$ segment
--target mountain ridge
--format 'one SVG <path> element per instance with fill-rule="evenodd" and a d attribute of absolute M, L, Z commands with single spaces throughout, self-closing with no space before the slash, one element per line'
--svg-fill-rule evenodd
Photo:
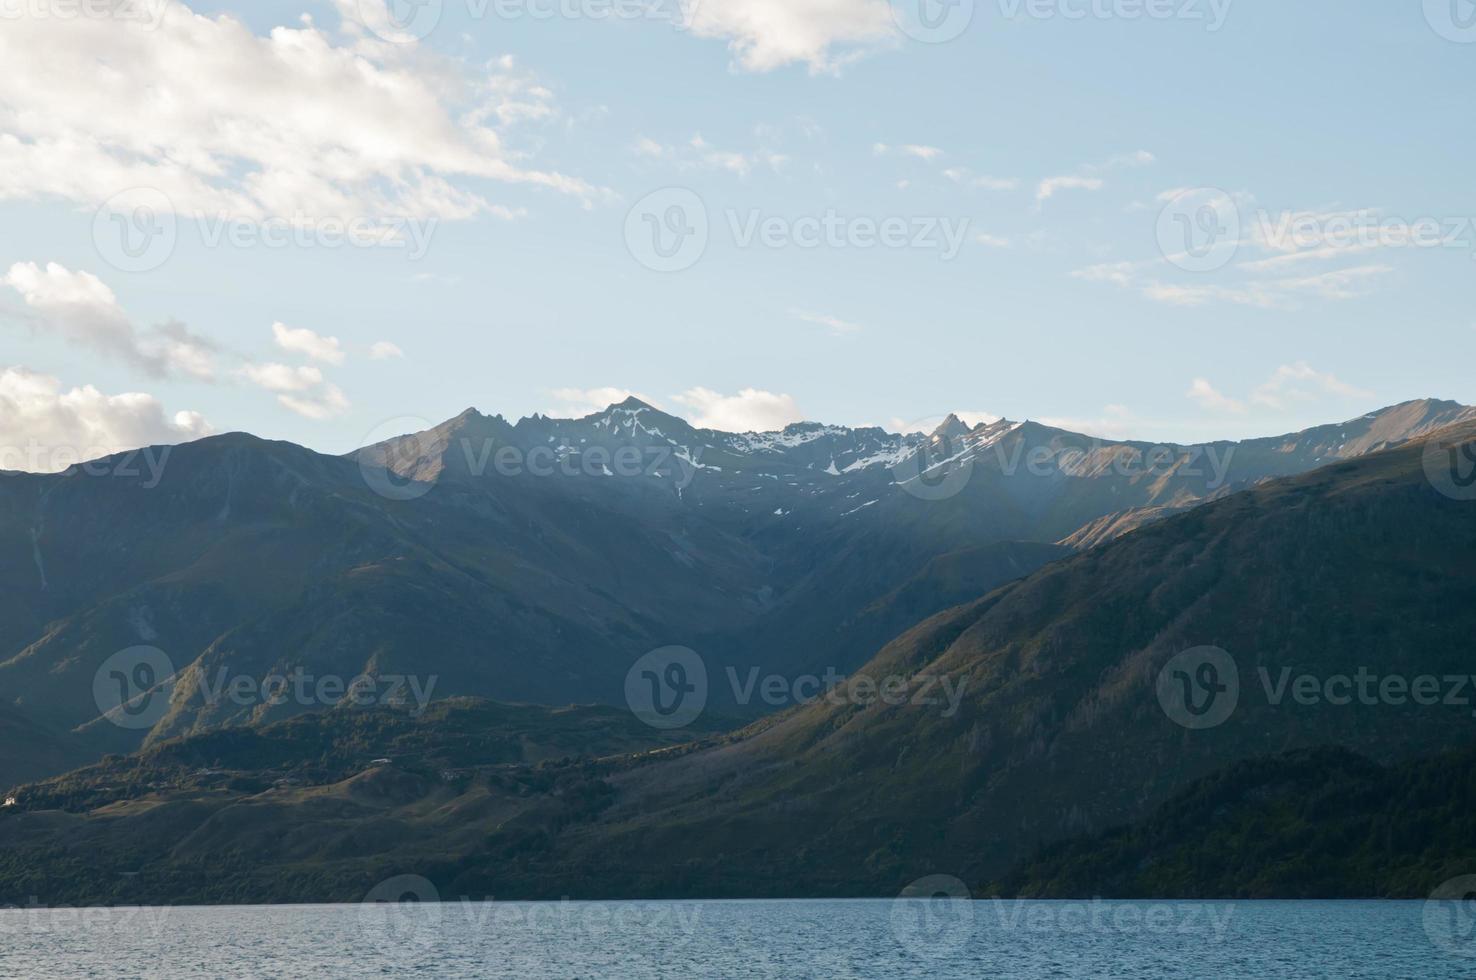
<path fill-rule="evenodd" d="M 47 875 L 54 900 L 148 901 L 173 894 L 214 901 L 353 900 L 392 874 L 424 875 L 445 895 L 547 898 L 890 896 L 927 875 L 949 874 L 982 893 L 1041 846 L 1075 847 L 1081 837 L 1184 812 L 1182 802 L 1267 758 L 1327 749 L 1412 773 L 1415 787 L 1430 783 L 1419 760 L 1472 743 L 1471 705 L 1280 703 L 1258 687 L 1257 671 L 1287 668 L 1326 678 L 1361 665 L 1378 676 L 1469 673 L 1468 642 L 1476 620 L 1476 504 L 1449 496 L 1429 480 L 1426 445 L 1437 438 L 1476 445 L 1476 423 L 1465 423 L 1418 442 L 1262 484 L 1065 558 L 914 624 L 831 692 L 723 736 L 693 731 L 689 744 L 446 783 L 427 776 L 415 758 L 351 773 L 323 787 L 265 790 L 250 772 L 235 791 L 203 795 L 192 785 L 155 787 L 150 769 L 139 767 L 131 790 L 111 776 L 78 784 L 83 806 L 64 817 L 46 809 L 59 791 L 39 788 L 37 807 L 8 814 L 10 847 L 0 850 L 0 894 L 17 893 Z M 1237 706 L 1219 725 L 1194 729 L 1173 713 L 1156 681 L 1177 657 L 1210 643 L 1226 651 L 1242 681 Z M 1324 867 L 1316 880 L 1421 895 L 1459 854 L 1454 849 L 1394 875 Z M 1130 837 L 1107 870 L 1130 884 L 1139 838 Z M 940 677 L 959 696 L 943 708 L 913 695 Z M 1081 893 L 1037 858 L 1043 892 Z M 1282 869 L 1261 894 L 1297 893 L 1296 869 Z M 1265 800 L 1251 792 L 1238 820 L 1253 828 Z M 195 758 L 209 733 L 160 751 Z M 908 698 L 878 699 L 887 677 L 900 678 Z M 274 838 L 302 843 L 292 854 L 261 846 Z M 1317 812 L 1294 798 L 1290 805 L 1317 830 Z M 1232 898 L 1188 884 L 1174 894 Z M 1411 796 L 1413 814 L 1442 811 Z M 1368 793 L 1357 777 L 1336 792 Z M 122 759 L 104 770 L 133 771 L 137 763 Z M 384 833 L 355 833 L 360 817 Z"/>
<path fill-rule="evenodd" d="M 99 468 L 0 476 L 0 691 L 33 731 L 63 732 L 93 753 L 130 750 L 152 740 L 330 706 L 223 704 L 206 700 L 201 686 L 222 670 L 258 682 L 275 672 L 435 675 L 442 694 L 540 702 L 622 701 L 624 673 L 639 655 L 676 642 L 699 649 L 718 666 L 795 675 L 855 669 L 908 617 L 925 618 L 959 597 L 947 588 L 901 589 L 943 555 L 974 555 L 945 575 L 983 591 L 1062 555 L 1047 545 L 1099 543 L 1119 532 L 1325 458 L 1419 433 L 1439 419 L 1472 411 L 1445 403 L 1410 402 L 1293 440 L 1278 436 L 1226 457 L 1179 446 L 1147 466 L 1148 444 L 1113 443 L 1008 420 L 911 436 L 801 422 L 773 433 L 717 434 L 628 401 L 579 420 L 522 419 L 517 425 L 470 410 L 438 426 L 339 457 L 238 432 L 157 450 L 158 473 L 123 453 Z M 92 678 L 110 655 L 142 645 L 164 650 L 181 677 L 154 729 L 135 732 L 101 721 Z M 12 772 L 0 752 L 0 783 Z"/>

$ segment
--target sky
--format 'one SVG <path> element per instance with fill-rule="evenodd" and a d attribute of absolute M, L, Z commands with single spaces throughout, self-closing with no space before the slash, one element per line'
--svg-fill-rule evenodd
<path fill-rule="evenodd" d="M 1476 187 L 1472 181 L 1476 8 L 1470 1 L 1222 0 L 386 0 L 0 0 L 0 407 L 0 468 L 53 470 L 101 451 L 243 430 L 336 453 L 476 407 L 490 415 L 585 414 L 632 393 L 700 425 L 763 430 L 798 420 L 905 428 L 947 414 L 1041 420 L 1096 435 L 1182 441 L 1278 434 L 1422 396 L 1476 403 Z"/>

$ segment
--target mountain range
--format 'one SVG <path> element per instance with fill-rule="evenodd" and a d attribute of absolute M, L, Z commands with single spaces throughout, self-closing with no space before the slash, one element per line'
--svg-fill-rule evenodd
<path fill-rule="evenodd" d="M 198 686 L 180 683 L 160 724 L 131 737 L 145 749 L 21 788 L 0 819 L 0 894 L 20 894 L 41 879 L 70 900 L 352 900 L 393 874 L 423 874 L 447 895 L 558 896 L 888 895 L 931 873 L 1038 894 L 1133 888 L 1137 841 L 1192 805 L 1196 785 L 1246 786 L 1238 765 L 1286 773 L 1285 754 L 1332 749 L 1365 757 L 1388 777 L 1339 762 L 1351 785 L 1429 786 L 1432 779 L 1400 776 L 1473 741 L 1470 701 L 1304 699 L 1292 679 L 1352 676 L 1467 678 L 1476 613 L 1476 504 L 1437 488 L 1426 465 L 1433 445 L 1476 447 L 1476 418 L 1459 406 L 1425 401 L 1292 436 L 1234 444 L 1219 478 L 1187 473 L 1211 448 L 1099 443 L 1030 423 L 947 424 L 927 436 L 803 427 L 766 437 L 700 433 L 632 402 L 577 422 L 535 419 L 512 425 L 476 414 L 339 459 L 233 436 L 180 447 L 156 489 L 109 487 L 107 479 L 13 477 L 52 507 L 109 490 L 155 533 L 88 547 L 124 563 L 174 568 L 46 629 L 47 636 L 120 624 L 215 629 L 177 609 L 177 623 L 156 611 L 162 595 L 223 597 L 204 611 L 241 622 L 208 640 L 192 664 L 443 671 L 452 700 L 417 718 L 396 707 L 210 713 L 197 706 Z M 523 753 L 466 737 L 479 730 L 509 731 L 504 709 L 476 699 L 617 702 L 620 680 L 641 652 L 686 639 L 715 679 L 738 665 L 795 674 L 829 664 L 849 676 L 831 691 L 742 725 L 743 706 L 718 699 L 683 738 L 581 708 L 587 751 Z M 40 724 L 92 752 L 97 728 L 88 657 L 33 643 L 1 666 L 12 726 Z M 1206 727 L 1169 707 L 1177 659 L 1207 649 L 1221 657 L 1217 690 L 1236 678 L 1234 711 Z M 1360 837 L 1366 873 L 1338 869 L 1342 894 L 1416 891 L 1443 860 L 1427 853 L 1418 871 L 1392 872 L 1408 835 Z M 605 452 L 552 476 L 460 468 L 463 437 L 530 464 L 532 448 L 604 439 Z M 89 567 L 67 551 L 108 518 L 77 506 L 33 538 L 46 569 Z M 1053 871 L 1051 847 L 1075 840 L 1116 842 L 1097 879 Z M 617 478 L 612 453 L 648 439 L 675 440 L 665 469 Z M 538 745 L 569 726 L 548 707 L 524 706 L 516 724 Z M 1308 881 L 1282 870 L 1234 887 L 1249 895 L 1302 894 Z M 61 690 L 67 674 L 84 689 L 68 729 Z M 141 638 L 125 631 L 96 641 L 93 658 Z M 302 739 L 302 724 L 318 725 L 297 754 L 272 749 Z M 494 631 L 458 645 L 457 628 Z M 1426 799 L 1400 812 L 1440 812 Z M 552 662 L 570 673 L 539 678 Z"/>
<path fill-rule="evenodd" d="M 316 677 L 411 676 L 436 683 L 435 694 L 545 703 L 622 702 L 625 673 L 644 652 L 673 643 L 696 648 L 715 667 L 795 676 L 829 669 L 846 674 L 916 621 L 1134 527 L 1266 480 L 1406 442 L 1474 414 L 1453 402 L 1410 402 L 1345 423 L 1276 438 L 1189 446 L 1103 441 L 1032 422 L 965 425 L 952 415 L 928 435 L 802 423 L 768 434 L 705 431 L 633 399 L 579 420 L 530 417 L 513 424 L 469 410 L 439 426 L 335 457 L 238 433 L 117 456 L 52 475 L 5 473 L 0 483 L 0 705 L 33 735 L 53 734 L 51 750 L 0 754 L 0 784 L 53 772 L 56 765 L 218 727 L 281 719 L 306 707 L 206 697 L 220 681 L 304 672 Z M 169 710 L 144 729 L 103 720 L 93 681 L 110 656 L 141 644 L 161 650 L 173 671 L 155 671 Z M 728 704 L 729 711 L 759 715 L 753 705 Z"/>

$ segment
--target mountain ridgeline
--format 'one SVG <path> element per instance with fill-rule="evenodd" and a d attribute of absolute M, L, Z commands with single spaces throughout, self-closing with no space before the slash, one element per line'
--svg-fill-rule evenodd
<path fill-rule="evenodd" d="M 988 588 L 905 629 L 831 692 L 724 734 L 709 714 L 679 742 L 646 741 L 594 714 L 593 750 L 581 757 L 518 761 L 505 749 L 469 752 L 458 723 L 366 741 L 351 709 L 340 706 L 324 717 L 335 749 L 311 773 L 278 756 L 222 751 L 205 731 L 17 791 L 18 805 L 0 813 L 0 898 L 45 886 L 68 901 L 355 900 L 393 874 L 425 875 L 444 896 L 601 897 L 894 895 L 926 875 L 955 875 L 983 894 L 1358 895 L 1425 894 L 1471 851 L 1462 826 L 1422 837 L 1419 829 L 1466 806 L 1475 692 L 1469 653 L 1476 626 L 1476 502 L 1439 485 L 1426 463 L 1446 443 L 1476 457 L 1476 423 L 1465 421 L 1418 439 L 1228 493 Z M 997 552 L 937 554 L 864 609 L 885 628 L 998 566 Z M 1299 866 L 1286 853 L 1318 833 L 1333 834 Z M 219 771 L 200 784 L 187 768 L 208 758 Z M 674 499 L 697 506 L 696 480 Z M 265 745 L 282 745 L 283 735 L 267 727 Z M 983 487 L 1009 478 L 985 471 Z M 389 761 L 361 759 L 383 747 Z M 1207 812 L 1214 830 L 1194 831 Z"/>
<path fill-rule="evenodd" d="M 211 697 L 221 684 L 299 672 L 314 677 L 413 677 L 434 686 L 433 694 L 548 704 L 622 703 L 625 672 L 646 651 L 677 643 L 699 650 L 716 672 L 849 673 L 912 623 L 1127 530 L 1264 481 L 1407 442 L 1474 414 L 1453 402 L 1411 402 L 1349 422 L 1281 437 L 1195 447 L 1096 440 L 1034 423 L 995 422 L 969 428 L 951 416 L 929 435 L 800 423 L 775 433 L 703 431 L 634 399 L 582 419 L 528 418 L 515 423 L 469 411 L 443 424 L 337 457 L 237 433 L 120 456 L 54 475 L 0 473 L 0 724 L 26 734 L 0 755 L 0 783 L 37 777 L 99 756 L 223 726 L 266 723 L 327 705 Z M 170 668 L 151 671 L 169 708 L 146 726 L 120 726 L 103 717 L 95 682 L 111 656 L 139 646 L 158 648 Z M 764 706 L 732 703 L 720 708 L 755 718 Z"/>

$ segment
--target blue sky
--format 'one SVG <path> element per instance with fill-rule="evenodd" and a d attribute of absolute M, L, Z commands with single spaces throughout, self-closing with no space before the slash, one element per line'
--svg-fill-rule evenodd
<path fill-rule="evenodd" d="M 913 0 L 653 0 L 650 15 L 593 18 L 618 0 L 431 0 L 405 34 L 384 18 L 383 1 L 134 3 L 130 18 L 67 17 L 66 0 L 0 0 L 0 225 L 0 467 L 54 469 L 71 452 L 240 429 L 342 453 L 402 417 L 439 421 L 470 405 L 504 416 L 586 410 L 627 391 L 711 425 L 764 428 L 798 418 L 888 426 L 954 411 L 1050 420 L 1103 435 L 1183 440 L 1278 433 L 1426 395 L 1476 402 L 1468 361 L 1476 339 L 1476 192 L 1470 179 L 1476 11 L 1462 0 L 1396 4 L 1257 0 L 978 0 L 943 9 L 943 42 L 918 41 Z M 706 237 L 683 237 L 673 271 L 652 270 L 651 233 L 695 228 L 705 214 Z M 341 241 L 350 222 L 370 244 Z"/>

